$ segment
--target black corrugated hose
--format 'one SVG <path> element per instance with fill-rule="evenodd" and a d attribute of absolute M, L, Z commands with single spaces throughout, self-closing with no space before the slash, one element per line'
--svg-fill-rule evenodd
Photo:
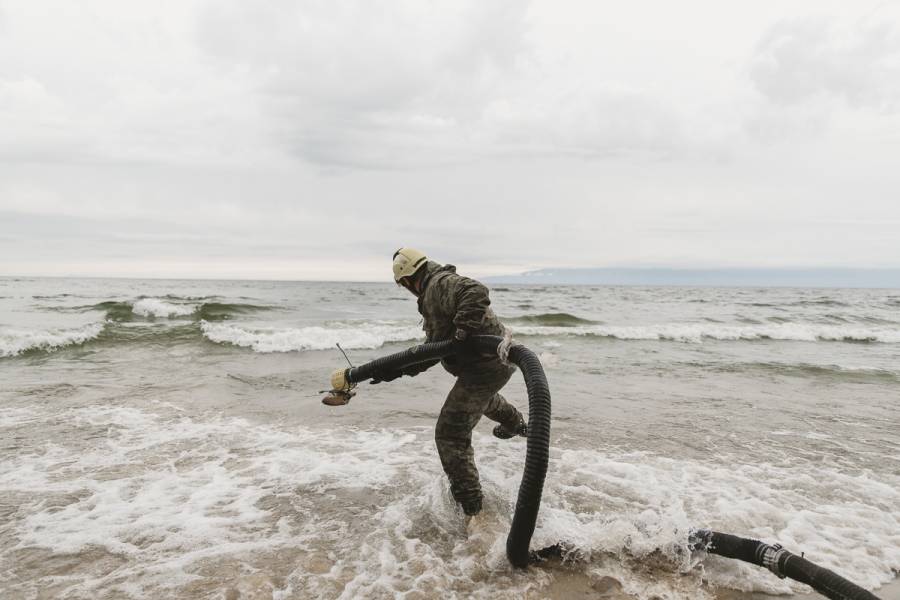
<path fill-rule="evenodd" d="M 507 538 L 507 557 L 515 567 L 526 568 L 530 561 L 529 544 L 535 528 L 549 457 L 551 402 L 548 382 L 538 357 L 526 347 L 514 343 L 509 349 L 508 360 L 520 368 L 525 380 L 529 403 L 529 414 L 525 466 L 511 528 Z M 370 379 L 376 374 L 398 370 L 411 365 L 440 358 L 455 353 L 452 341 L 442 341 L 422 344 L 397 353 L 379 358 L 360 366 L 348 369 L 346 377 L 348 381 L 354 384 Z M 498 336 L 479 335 L 472 337 L 471 343 L 477 350 L 496 351 L 505 338 Z"/>
<path fill-rule="evenodd" d="M 563 556 L 571 549 L 565 544 L 559 544 L 529 553 L 529 544 L 534 531 L 549 459 L 549 446 L 551 407 L 549 386 L 538 357 L 526 347 L 516 344 L 509 348 L 508 360 L 520 368 L 525 379 L 529 402 L 529 418 L 525 466 L 511 528 L 507 538 L 507 557 L 514 566 L 524 568 L 530 563 L 554 556 Z M 703 529 L 691 531 L 690 544 L 692 549 L 741 560 L 767 568 L 780 577 L 788 577 L 806 584 L 832 600 L 880 600 L 875 595 L 842 577 L 784 549 L 779 545 L 772 546 L 759 541 Z M 455 352 L 452 341 L 425 343 L 347 370 L 347 379 L 353 384 L 370 379 L 378 373 L 395 371 L 411 365 L 445 357 Z M 473 336 L 472 342 L 478 350 L 495 351 L 504 340 L 498 336 Z"/>
<path fill-rule="evenodd" d="M 689 537 L 692 549 L 701 550 L 729 558 L 737 559 L 767 568 L 781 578 L 788 577 L 806 584 L 832 600 L 879 600 L 875 595 L 829 570 L 818 566 L 811 562 L 784 549 L 779 545 L 772 546 L 760 541 L 717 532 L 709 530 L 694 530 Z"/>

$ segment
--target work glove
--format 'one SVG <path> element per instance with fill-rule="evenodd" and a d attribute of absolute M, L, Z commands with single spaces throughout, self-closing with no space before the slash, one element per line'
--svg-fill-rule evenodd
<path fill-rule="evenodd" d="M 375 373 L 370 381 L 370 384 L 377 384 L 383 382 L 389 382 L 401 377 L 404 373 L 400 370 L 395 370 L 397 371 L 379 372 Z"/>
<path fill-rule="evenodd" d="M 457 328 L 452 338 L 453 349 L 457 357 L 461 359 L 472 353 L 473 349 L 473 346 L 470 334 L 468 331 L 462 328 Z"/>
<path fill-rule="evenodd" d="M 331 391 L 348 391 L 353 387 L 347 378 L 347 371 L 350 369 L 337 369 L 331 375 Z"/>
<path fill-rule="evenodd" d="M 440 358 L 432 360 L 407 366 L 403 370 L 403 374 L 412 377 L 414 377 L 423 372 L 427 370 L 440 362 Z"/>

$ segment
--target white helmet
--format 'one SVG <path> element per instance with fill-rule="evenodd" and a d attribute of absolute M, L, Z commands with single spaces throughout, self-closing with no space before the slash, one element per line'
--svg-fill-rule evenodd
<path fill-rule="evenodd" d="M 395 282 L 399 284 L 401 279 L 412 276 L 424 265 L 427 260 L 426 255 L 416 249 L 410 248 L 401 248 L 393 254 L 393 272 Z"/>

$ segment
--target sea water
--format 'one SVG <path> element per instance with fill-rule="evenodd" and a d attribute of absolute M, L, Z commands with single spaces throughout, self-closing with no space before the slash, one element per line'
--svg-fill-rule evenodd
<path fill-rule="evenodd" d="M 538 352 L 552 387 L 553 415 L 550 462 L 533 549 L 563 541 L 578 549 L 578 561 L 514 570 L 505 559 L 505 541 L 523 468 L 524 439 L 496 440 L 486 419 L 475 428 L 474 445 L 485 496 L 486 531 L 467 540 L 462 516 L 452 501 L 433 443 L 434 423 L 453 378 L 438 366 L 414 378 L 362 387 L 348 406 L 326 407 L 319 402 L 332 370 L 346 366 L 338 342 L 357 365 L 423 340 L 414 297 L 392 284 L 1 278 L 0 297 L 0 593 L 3 598 L 544 598 L 589 597 L 663 599 L 757 598 L 759 594 L 806 594 L 810 589 L 753 566 L 688 551 L 688 532 L 696 526 L 779 543 L 889 599 L 899 598 L 900 542 L 900 290 L 500 286 L 491 289 L 492 306 L 519 342 Z M 525 386 L 517 375 L 502 393 L 527 414 Z"/>

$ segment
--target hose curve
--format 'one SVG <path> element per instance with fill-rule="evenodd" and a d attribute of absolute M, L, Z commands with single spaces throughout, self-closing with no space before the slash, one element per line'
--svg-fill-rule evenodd
<path fill-rule="evenodd" d="M 525 346 L 514 344 L 508 348 L 508 360 L 520 367 L 525 380 L 529 403 L 529 418 L 525 466 L 511 527 L 507 539 L 507 557 L 514 566 L 524 569 L 532 561 L 565 554 L 570 550 L 563 543 L 529 553 L 529 546 L 535 527 L 548 465 L 551 412 L 551 401 L 549 387 L 543 368 L 537 356 Z M 792 553 L 777 545 L 773 546 L 760 541 L 704 529 L 691 531 L 690 544 L 692 549 L 741 560 L 767 568 L 779 577 L 787 577 L 806 584 L 832 600 L 880 600 L 877 596 L 833 572 Z M 441 358 L 454 352 L 452 341 L 441 341 L 421 344 L 397 353 L 382 357 L 360 366 L 348 369 L 346 377 L 352 384 L 371 379 L 376 373 L 394 371 L 415 364 Z M 472 341 L 480 350 L 494 351 L 505 341 L 501 336 L 473 336 Z"/>
<path fill-rule="evenodd" d="M 877 596 L 831 571 L 813 563 L 801 556 L 797 556 L 778 545 L 773 546 L 758 540 L 702 529 L 691 532 L 690 541 L 692 548 L 758 565 L 768 569 L 781 578 L 787 577 L 806 584 L 832 600 L 879 600 Z"/>
<path fill-rule="evenodd" d="M 542 366 L 536 354 L 524 346 L 515 344 L 509 347 L 508 361 L 519 366 L 525 380 L 529 404 L 529 416 L 525 466 L 512 522 L 506 545 L 508 559 L 515 567 L 526 568 L 530 561 L 529 546 L 535 527 L 548 465 L 551 412 L 551 400 L 549 386 Z M 395 371 L 411 365 L 444 357 L 454 352 L 453 343 L 449 341 L 424 343 L 397 353 L 378 358 L 366 364 L 348 369 L 346 377 L 349 382 L 357 383 L 370 379 L 379 372 Z M 495 351 L 505 339 L 499 336 L 478 335 L 472 337 L 472 343 L 480 350 Z"/>

